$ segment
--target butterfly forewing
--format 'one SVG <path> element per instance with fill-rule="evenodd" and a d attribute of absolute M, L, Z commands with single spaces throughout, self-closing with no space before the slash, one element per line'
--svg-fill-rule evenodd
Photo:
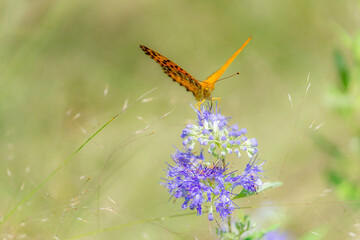
<path fill-rule="evenodd" d="M 186 88 L 187 90 L 192 92 L 197 99 L 199 95 L 201 91 L 201 84 L 193 77 L 183 69 L 179 66 L 167 58 L 163 56 L 157 52 L 145 46 L 141 45 L 140 44 L 140 48 L 160 65 L 165 73 L 175 81 Z"/>
<path fill-rule="evenodd" d="M 233 54 L 231 58 L 227 60 L 227 61 L 219 70 L 214 73 L 203 82 L 203 84 L 207 83 L 208 84 L 214 85 L 229 66 L 237 56 L 245 47 L 249 42 L 251 40 L 251 36 L 250 38 L 248 38 L 246 42 Z"/>

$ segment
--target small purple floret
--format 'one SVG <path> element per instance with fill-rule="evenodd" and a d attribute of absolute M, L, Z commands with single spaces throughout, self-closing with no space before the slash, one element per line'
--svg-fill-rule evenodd
<path fill-rule="evenodd" d="M 203 129 L 202 134 L 206 135 L 210 134 L 210 131 L 207 129 Z"/>
<path fill-rule="evenodd" d="M 251 140 L 250 138 L 250 141 L 253 147 L 257 147 L 258 145 L 257 139 L 256 138 L 252 138 Z"/>
<path fill-rule="evenodd" d="M 190 132 L 190 130 L 186 128 L 184 129 L 183 130 L 181 136 L 181 138 L 183 138 L 187 137 Z"/>
<path fill-rule="evenodd" d="M 242 133 L 242 134 L 246 134 L 247 133 L 247 129 L 243 128 L 240 130 Z"/>

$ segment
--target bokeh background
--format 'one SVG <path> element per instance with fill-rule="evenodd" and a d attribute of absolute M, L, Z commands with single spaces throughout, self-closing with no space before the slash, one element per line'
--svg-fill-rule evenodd
<path fill-rule="evenodd" d="M 265 181 L 282 180 L 283 186 L 235 203 L 242 208 L 237 214 L 249 214 L 259 228 L 280 224 L 280 229 L 295 239 L 358 239 L 360 234 L 359 201 L 359 135 L 359 49 L 358 32 L 360 7 L 358 1 L 287 1 L 283 0 L 269 1 L 205 1 L 83 0 L 73 1 L 67 0 L 49 1 L 1 0 L 0 6 L 0 216 L 4 216 L 68 157 L 103 124 L 143 94 L 156 87 L 154 91 L 130 107 L 102 131 L 0 226 L 2 239 L 97 239 L 215 239 L 215 222 L 208 223 L 207 216 L 186 215 L 191 211 L 181 209 L 181 201 L 168 201 L 170 196 L 159 183 L 175 146 L 181 147 L 181 129 L 196 116 L 188 103 L 195 103 L 193 96 L 171 81 L 153 61 L 141 51 L 138 44 L 143 44 L 161 53 L 181 66 L 199 80 L 203 80 L 220 67 L 250 35 L 254 38 L 227 70 L 224 77 L 239 71 L 240 75 L 217 84 L 213 96 L 222 98 L 221 104 L 222 112 L 248 131 L 248 136 L 258 138 L 261 159 L 266 161 Z"/>

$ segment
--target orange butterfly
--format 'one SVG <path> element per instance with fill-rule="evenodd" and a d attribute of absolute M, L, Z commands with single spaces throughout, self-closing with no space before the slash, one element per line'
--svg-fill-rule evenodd
<path fill-rule="evenodd" d="M 163 56 L 157 52 L 145 46 L 141 45 L 140 44 L 140 48 L 160 65 L 165 73 L 175 81 L 186 88 L 187 90 L 192 92 L 196 99 L 200 104 L 206 100 L 212 100 L 211 94 L 215 87 L 215 84 L 219 79 L 224 72 L 229 66 L 232 62 L 248 43 L 251 39 L 251 36 L 232 56 L 219 70 L 214 73 L 204 81 L 200 82 L 193 77 L 183 69 L 173 62 L 167 58 Z"/>

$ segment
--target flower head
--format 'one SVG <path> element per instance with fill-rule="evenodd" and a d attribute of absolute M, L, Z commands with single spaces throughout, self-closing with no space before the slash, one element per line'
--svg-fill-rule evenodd
<path fill-rule="evenodd" d="M 196 124 L 188 125 L 183 130 L 181 136 L 183 143 L 184 150 L 176 150 L 172 156 L 173 164 L 168 164 L 167 173 L 167 177 L 163 184 L 174 197 L 183 199 L 182 208 L 187 209 L 196 210 L 198 215 L 202 214 L 205 208 L 208 212 L 208 220 L 214 220 L 214 211 L 223 219 L 227 217 L 237 208 L 236 204 L 232 200 L 236 194 L 238 185 L 251 192 L 255 192 L 262 184 L 261 177 L 263 163 L 259 165 L 254 156 L 257 151 L 257 142 L 255 138 L 248 139 L 243 135 L 248 132 L 244 128 L 239 130 L 238 124 L 231 125 L 227 124 L 230 119 L 207 107 L 197 112 L 198 120 Z M 246 151 L 251 158 L 244 171 L 239 174 L 235 171 L 229 172 L 225 160 L 226 155 L 233 153 L 240 155 L 240 151 Z M 215 160 L 205 159 L 202 149 L 206 148 L 211 155 L 215 157 Z M 197 143 L 199 144 L 201 151 L 197 154 L 192 151 Z"/>
<path fill-rule="evenodd" d="M 233 153 L 240 157 L 241 157 L 241 151 L 246 152 L 251 159 L 257 152 L 258 143 L 255 138 L 248 139 L 245 135 L 248 131 L 244 128 L 240 129 L 237 124 L 229 125 L 230 117 L 225 117 L 215 110 L 212 111 L 208 105 L 207 107 L 202 107 L 201 111 L 195 109 L 198 119 L 196 124 L 192 125 L 188 125 L 183 130 L 181 136 L 184 140 L 183 145 L 191 149 L 194 149 L 196 143 L 203 145 L 208 145 L 208 152 L 217 157 Z"/>
<path fill-rule="evenodd" d="M 225 218 L 232 213 L 236 206 L 231 199 L 233 196 L 233 189 L 238 183 L 240 176 L 238 176 L 233 173 L 226 173 L 227 169 L 221 166 L 213 165 L 207 165 L 202 162 L 203 158 L 201 154 L 197 156 L 187 151 L 183 152 L 178 150 L 173 156 L 173 159 L 176 165 L 168 165 L 166 182 L 164 184 L 175 198 L 183 198 L 184 200 L 182 207 L 184 209 L 188 208 L 197 210 L 198 215 L 202 214 L 205 205 L 211 209 L 215 208 L 216 212 L 223 218 Z M 213 212 L 209 210 L 209 220 L 213 219 Z"/>

